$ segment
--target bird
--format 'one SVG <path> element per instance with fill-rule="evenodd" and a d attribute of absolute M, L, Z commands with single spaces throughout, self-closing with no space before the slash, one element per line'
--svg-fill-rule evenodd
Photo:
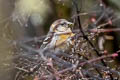
<path fill-rule="evenodd" d="M 49 31 L 40 48 L 40 50 L 48 50 L 49 49 L 55 51 L 59 51 L 68 52 L 74 44 L 74 40 L 72 40 L 72 37 L 75 35 L 72 31 L 72 29 L 74 25 L 74 23 L 70 22 L 65 19 L 59 19 L 55 21 L 54 21 L 50 27 Z"/>

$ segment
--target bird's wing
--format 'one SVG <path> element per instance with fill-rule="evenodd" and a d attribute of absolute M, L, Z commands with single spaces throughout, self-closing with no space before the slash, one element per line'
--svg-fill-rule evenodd
<path fill-rule="evenodd" d="M 53 37 L 53 33 L 50 33 L 50 31 L 44 40 L 40 48 L 40 49 L 44 49 L 51 41 Z"/>

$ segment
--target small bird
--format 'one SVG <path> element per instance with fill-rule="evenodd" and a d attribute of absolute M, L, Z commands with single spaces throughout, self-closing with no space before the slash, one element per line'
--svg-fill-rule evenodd
<path fill-rule="evenodd" d="M 54 22 L 53 23 L 50 27 L 50 29 L 44 41 L 43 42 L 43 43 L 40 48 L 42 50 L 48 49 L 49 48 L 51 50 L 61 50 L 65 52 L 70 50 L 71 46 L 75 43 L 74 42 L 71 38 L 75 35 L 72 31 L 73 30 L 71 30 L 74 25 L 73 23 L 68 21 L 65 19 L 59 19 Z"/>

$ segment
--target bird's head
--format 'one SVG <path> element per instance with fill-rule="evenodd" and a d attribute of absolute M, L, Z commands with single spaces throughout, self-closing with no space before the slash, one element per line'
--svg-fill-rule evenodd
<path fill-rule="evenodd" d="M 50 28 L 50 32 L 59 33 L 72 32 L 71 28 L 75 25 L 73 23 L 68 21 L 65 19 L 59 19 L 54 22 L 53 23 Z"/>

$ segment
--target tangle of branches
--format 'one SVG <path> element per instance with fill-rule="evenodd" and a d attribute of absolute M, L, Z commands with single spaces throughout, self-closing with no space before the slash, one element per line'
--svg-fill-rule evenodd
<path fill-rule="evenodd" d="M 119 19 L 114 13 L 112 9 L 106 6 L 102 0 L 98 0 L 98 3 L 99 11 L 83 12 L 80 11 L 82 10 L 78 8 L 78 5 L 77 0 L 72 0 L 73 6 L 75 9 L 76 10 L 74 16 L 73 14 L 72 18 L 75 22 L 78 29 L 72 31 L 76 34 L 75 35 L 73 38 L 75 42 L 76 45 L 74 45 L 73 49 L 71 52 L 67 53 L 61 51 L 57 51 L 55 52 L 51 50 L 53 48 L 48 49 L 45 51 L 44 52 L 45 59 L 42 58 L 40 54 L 43 54 L 39 51 L 40 45 L 45 37 L 45 36 L 38 37 L 22 41 L 16 41 L 18 49 L 16 60 L 17 59 L 19 60 L 15 61 L 16 65 L 16 67 L 15 67 L 18 71 L 16 75 L 16 76 L 15 80 L 23 80 L 29 77 L 30 77 L 31 80 L 116 80 L 114 79 L 118 80 L 120 76 L 119 68 L 115 67 L 112 67 L 108 64 L 114 64 L 114 58 L 118 56 L 119 50 L 114 53 L 110 54 L 105 50 L 100 51 L 96 45 L 95 42 L 96 38 L 100 35 L 104 33 L 115 32 L 119 32 L 120 30 L 119 28 L 107 28 L 105 27 L 109 25 L 112 26 L 115 21 L 119 20 Z M 92 18 L 88 19 L 92 22 L 87 24 L 87 29 L 83 29 L 83 25 L 81 23 L 81 16 L 88 16 L 88 15 Z M 93 17 L 93 15 L 94 14 L 97 16 Z M 91 27 L 93 28 L 88 28 Z M 63 33 L 66 34 L 68 33 Z"/>

